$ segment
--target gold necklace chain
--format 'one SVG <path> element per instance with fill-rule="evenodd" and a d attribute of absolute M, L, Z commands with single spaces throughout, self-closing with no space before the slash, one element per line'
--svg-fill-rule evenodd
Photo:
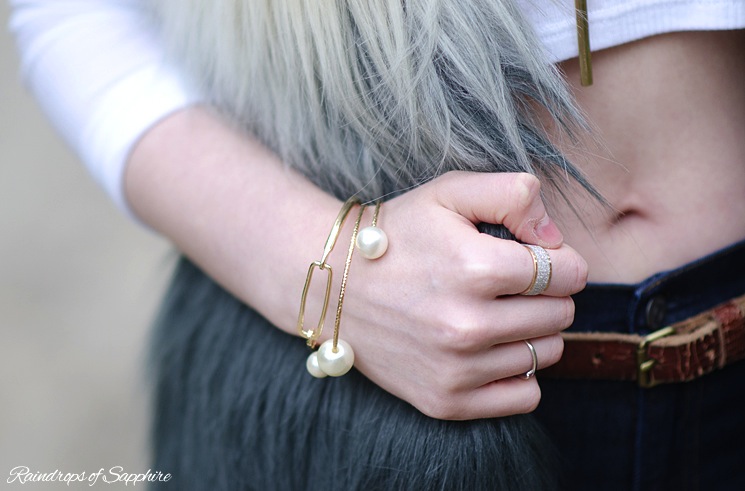
<path fill-rule="evenodd" d="M 575 0 L 576 19 L 579 54 L 580 76 L 582 86 L 590 86 L 593 82 L 589 33 L 589 26 L 586 0 Z"/>

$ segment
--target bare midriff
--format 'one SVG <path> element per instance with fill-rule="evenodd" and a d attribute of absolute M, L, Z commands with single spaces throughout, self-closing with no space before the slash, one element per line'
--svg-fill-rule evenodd
<path fill-rule="evenodd" d="M 555 211 L 567 243 L 580 252 L 588 262 L 591 282 L 637 282 L 657 272 L 680 266 L 745 238 L 745 31 L 675 33 L 657 36 L 593 53 L 594 85 L 580 88 L 578 61 L 569 60 L 561 64 L 578 102 L 594 129 L 594 137 L 582 137 L 578 146 L 560 141 L 559 146 L 586 174 L 591 182 L 607 199 L 614 209 L 610 212 L 583 198 L 578 204 L 585 225 L 561 207 Z"/>

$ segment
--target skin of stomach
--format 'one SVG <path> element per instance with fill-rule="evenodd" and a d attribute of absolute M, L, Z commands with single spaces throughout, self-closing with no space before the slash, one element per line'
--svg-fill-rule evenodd
<path fill-rule="evenodd" d="M 613 209 L 607 210 L 581 195 L 576 203 L 581 219 L 559 204 L 554 212 L 567 242 L 588 261 L 590 282 L 630 283 L 639 281 L 657 272 L 677 267 L 745 238 L 745 53 L 745 31 L 711 31 L 664 34 L 593 53 L 594 84 L 586 88 L 579 85 L 579 67 L 576 59 L 562 62 L 560 66 L 592 129 L 590 134 L 580 135 L 578 143 L 556 141 L 559 148 L 583 170 L 593 184 L 608 200 Z"/>

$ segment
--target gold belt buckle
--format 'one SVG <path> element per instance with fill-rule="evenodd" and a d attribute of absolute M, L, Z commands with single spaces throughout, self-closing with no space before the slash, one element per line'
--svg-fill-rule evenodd
<path fill-rule="evenodd" d="M 655 341 L 675 333 L 675 329 L 671 327 L 666 327 L 649 334 L 642 339 L 637 348 L 637 365 L 638 375 L 637 380 L 639 387 L 646 388 L 654 387 L 658 383 L 652 382 L 650 376 L 652 368 L 656 364 L 657 360 L 650 358 L 647 349 L 650 344 Z"/>

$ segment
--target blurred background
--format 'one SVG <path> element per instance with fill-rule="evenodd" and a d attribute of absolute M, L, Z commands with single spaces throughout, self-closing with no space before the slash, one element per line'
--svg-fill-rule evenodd
<path fill-rule="evenodd" d="M 118 212 L 51 128 L 21 83 L 13 40 L 7 30 L 8 6 L 0 2 L 0 221 L 0 489 L 97 489 L 82 485 L 66 487 L 64 483 L 7 484 L 12 467 L 25 466 L 36 472 L 94 472 L 120 465 L 128 472 L 145 473 L 149 467 L 147 444 L 149 391 L 146 362 L 146 342 L 152 319 L 176 258 L 166 242 L 137 226 Z M 105 489 L 133 489 L 122 486 L 103 485 Z"/>

